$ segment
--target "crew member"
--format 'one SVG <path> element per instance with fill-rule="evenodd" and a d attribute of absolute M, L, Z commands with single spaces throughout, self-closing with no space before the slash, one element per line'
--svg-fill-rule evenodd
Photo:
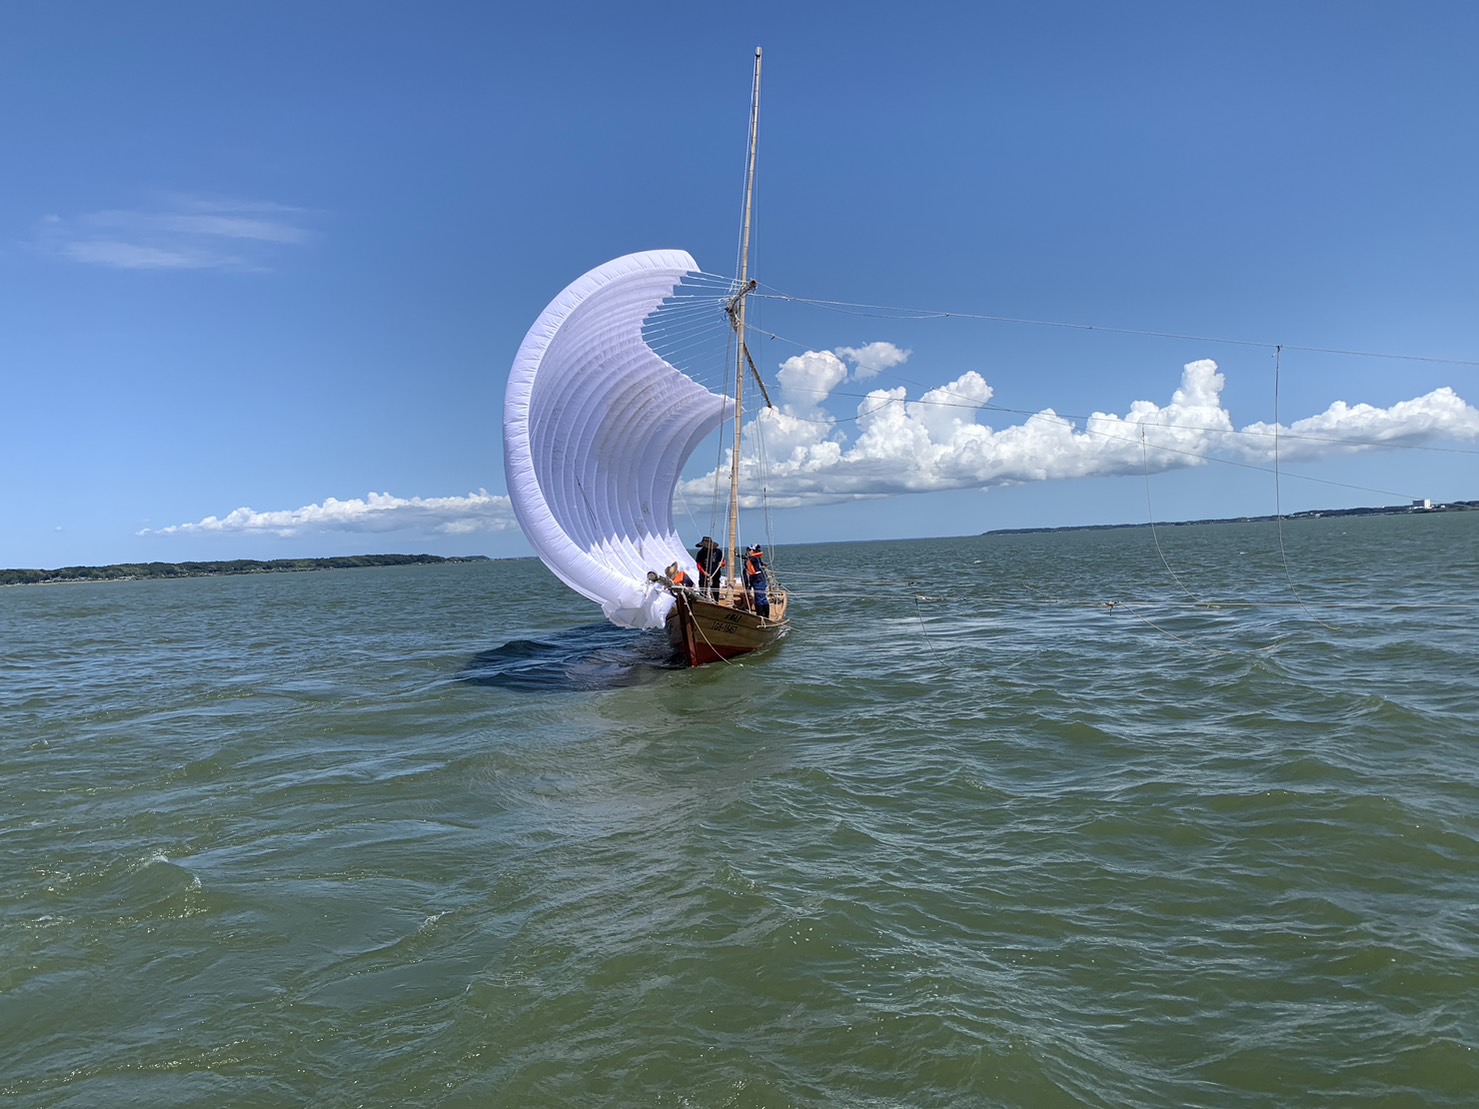
<path fill-rule="evenodd" d="M 676 561 L 666 569 L 666 577 L 674 588 L 686 588 L 690 586 L 690 578 Z"/>
<path fill-rule="evenodd" d="M 711 537 L 705 535 L 697 545 L 695 557 L 698 571 L 698 582 L 700 591 L 713 599 L 717 599 L 720 581 L 720 571 L 726 566 L 723 553 Z"/>
<path fill-rule="evenodd" d="M 746 554 L 745 573 L 746 583 L 752 594 L 756 613 L 764 618 L 769 619 L 768 582 L 763 550 L 759 545 L 753 545 Z"/>

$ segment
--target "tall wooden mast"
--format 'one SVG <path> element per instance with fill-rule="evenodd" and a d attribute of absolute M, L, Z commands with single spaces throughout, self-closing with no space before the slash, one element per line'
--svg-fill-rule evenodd
<path fill-rule="evenodd" d="M 738 561 L 739 532 L 738 528 L 741 439 L 743 412 L 743 389 L 748 358 L 746 344 L 746 299 L 752 285 L 748 272 L 748 258 L 750 241 L 759 111 L 762 50 L 757 46 L 755 54 L 748 154 L 740 251 L 739 287 L 728 303 L 728 311 L 736 336 L 736 362 L 734 418 L 734 443 L 731 469 L 727 547 L 727 564 L 731 581 L 743 582 Z"/>

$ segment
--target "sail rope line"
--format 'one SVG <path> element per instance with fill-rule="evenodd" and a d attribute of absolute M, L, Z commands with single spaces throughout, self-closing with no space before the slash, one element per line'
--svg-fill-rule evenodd
<path fill-rule="evenodd" d="M 929 633 L 922 610 L 921 604 L 924 598 L 916 593 L 914 597 L 914 603 L 916 619 L 920 633 L 938 664 L 942 667 L 946 667 L 947 663 L 942 657 L 936 647 L 932 637 Z"/>
<path fill-rule="evenodd" d="M 697 302 L 682 305 L 667 303 L 647 318 L 643 326 L 643 338 L 653 352 L 698 383 L 708 385 L 716 380 L 714 364 L 719 352 L 727 345 L 729 329 L 723 313 L 723 299 L 716 296 Z M 728 380 L 728 370 L 724 371 L 724 380 Z"/>
<path fill-rule="evenodd" d="M 1218 599 L 1179 600 L 1160 598 L 1136 598 L 1107 601 L 1100 597 L 1055 597 L 987 596 L 970 596 L 971 603 L 996 605 L 1006 608 L 1081 608 L 1092 609 L 1142 606 L 1183 607 L 1189 610 L 1204 610 L 1210 608 L 1234 610 L 1291 609 L 1300 607 L 1297 601 Z M 1356 601 L 1331 601 L 1326 607 L 1346 611 L 1479 612 L 1479 601 L 1412 602 Z M 807 599 L 852 600 L 877 599 L 878 591 L 838 590 L 803 588 L 798 592 L 792 585 L 789 591 Z M 918 585 L 917 579 L 903 579 L 898 581 L 873 583 L 879 586 L 908 590 Z M 918 594 L 919 601 L 933 602 L 945 599 L 934 595 Z"/>
<path fill-rule="evenodd" d="M 727 278 L 722 287 L 717 279 L 711 282 L 714 293 L 703 295 L 675 295 L 667 299 L 643 324 L 643 336 L 650 349 L 672 365 L 681 360 L 675 356 L 680 352 L 712 353 L 720 334 L 727 335 L 725 346 L 733 343 L 733 330 L 725 324 L 721 333 L 715 320 L 721 318 L 725 291 L 733 284 Z M 697 535 L 713 535 L 718 526 L 724 441 L 722 435 L 716 437 L 707 527 L 700 527 L 693 507 L 683 492 L 681 482 L 675 489 L 675 500 L 682 515 Z M 731 360 L 727 356 L 718 360 L 721 366 L 727 366 Z M 728 395 L 727 386 L 721 384 L 720 392 Z M 697 382 L 697 375 L 683 371 Z M 727 368 L 723 378 L 729 380 Z"/>
<path fill-rule="evenodd" d="M 645 333 L 664 332 L 686 337 L 697 334 L 701 338 L 705 332 L 717 333 L 719 329 L 710 317 L 716 314 L 716 306 L 722 310 L 722 301 L 716 298 L 701 304 L 667 304 L 647 318 L 643 329 Z"/>
<path fill-rule="evenodd" d="M 1401 359 L 1446 364 L 1479 366 L 1476 361 L 1436 358 L 1420 355 L 1394 354 L 1240 340 L 1133 329 L 1012 318 L 980 314 L 909 309 L 831 301 L 819 301 L 782 294 L 756 292 L 753 296 L 825 307 L 871 308 L 882 312 L 909 313 L 915 318 L 957 317 L 1128 334 L 1250 346 L 1273 346 L 1277 360 L 1283 349 L 1364 357 Z M 1344 439 L 1334 437 L 1287 434 L 1279 424 L 1276 406 L 1275 427 L 1271 430 L 1246 430 L 1222 428 L 1201 428 L 1206 432 L 1228 435 L 1273 436 L 1277 461 L 1280 437 L 1330 443 L 1354 448 L 1367 447 L 1391 447 L 1389 443 Z M 854 417 L 813 420 L 800 416 L 791 417 L 821 424 L 858 421 L 890 404 L 901 403 L 949 405 L 955 402 L 932 399 L 911 401 L 907 398 L 884 398 L 879 405 Z M 1055 419 L 1071 426 L 1074 419 L 1059 414 L 1031 413 L 998 405 L 980 404 L 969 398 L 961 398 L 960 406 L 978 410 L 1002 411 L 1025 415 L 1027 419 Z M 1411 499 L 1412 494 L 1293 474 L 1304 480 L 1389 496 Z M 1266 468 L 1219 458 L 1211 454 L 1157 445 L 1157 449 L 1253 469 Z M 1406 449 L 1461 454 L 1479 454 L 1479 449 L 1414 445 Z M 1121 438 L 1093 426 L 1093 417 L 1078 416 L 1085 424 L 1084 433 L 1105 438 Z M 949 395 L 949 389 L 912 382 L 916 387 Z M 891 378 L 904 381 L 899 375 L 889 374 Z M 783 338 L 770 333 L 771 340 Z M 801 346 L 793 340 L 783 340 Z"/>
<path fill-rule="evenodd" d="M 710 521 L 707 529 L 701 529 L 687 498 L 683 495 L 681 485 L 675 492 L 675 501 L 679 502 L 681 514 L 686 518 L 690 527 L 698 534 L 712 536 L 717 522 L 717 489 L 714 497 L 710 497 Z"/>
<path fill-rule="evenodd" d="M 708 527 L 702 529 L 692 506 L 684 495 L 682 481 L 674 489 L 674 496 L 680 504 L 680 511 L 694 531 L 699 535 L 713 535 L 719 523 L 720 477 L 723 467 L 723 452 L 726 448 L 721 434 L 714 443 L 714 451 L 713 484 L 708 495 Z"/>
<path fill-rule="evenodd" d="M 1196 594 L 1185 585 L 1169 563 L 1161 546 L 1155 524 L 1155 517 L 1151 496 L 1151 485 L 1145 427 L 1143 421 L 1140 425 L 1140 438 L 1148 523 L 1155 548 L 1162 565 L 1179 588 L 1195 601 L 1200 601 Z"/>
<path fill-rule="evenodd" d="M 643 337 L 652 350 L 692 379 L 712 389 L 731 399 L 735 394 L 736 336 L 726 309 L 737 289 L 734 277 L 699 273 L 692 274 L 643 323 Z M 706 534 L 714 534 L 719 524 L 726 444 L 726 435 L 716 436 L 712 488 L 710 492 L 710 521 Z M 774 533 L 767 487 L 762 480 L 766 468 L 764 438 L 758 423 L 752 427 L 751 440 L 756 446 L 762 481 L 760 496 L 764 511 L 764 530 L 767 544 L 773 546 Z M 690 526 L 698 528 L 693 508 L 680 489 L 681 509 Z M 722 382 L 714 372 L 683 365 L 690 357 L 702 367 L 722 366 Z M 736 568 L 727 568 L 733 577 L 739 577 Z"/>
<path fill-rule="evenodd" d="M 1136 611 L 1134 602 L 1114 602 L 1110 607 L 1116 611 L 1122 607 L 1132 616 L 1157 632 L 1191 649 L 1224 656 L 1255 656 L 1267 653 L 1272 648 L 1278 646 L 1277 642 L 1248 650 L 1233 650 L 1199 643 L 1161 626 L 1151 619 Z"/>
<path fill-rule="evenodd" d="M 1204 451 L 1198 451 L 1158 443 L 1150 446 L 1163 453 L 1178 454 L 1204 461 L 1266 474 L 1272 472 L 1270 467 L 1223 457 Z M 1303 481 L 1404 499 L 1413 499 L 1410 493 L 1354 484 L 1305 474 L 1285 474 L 1290 477 Z M 1137 441 L 1102 428 L 1105 422 L 1086 418 L 1082 434 L 1128 443 Z M 1073 427 L 1073 420 L 1056 414 L 1027 413 L 1027 418 L 1058 422 Z M 1226 435 L 1239 435 L 1245 432 L 1221 428 L 1201 428 L 1189 427 L 1185 430 L 1199 430 Z M 843 420 L 814 420 L 787 413 L 787 418 L 825 425 Z M 1375 445 L 1352 441 L 1328 440 L 1332 442 L 1344 442 L 1352 446 Z M 912 401 L 901 402 L 890 399 L 883 406 L 896 403 L 925 403 Z M 1178 427 L 1183 425 L 1153 424 L 1149 426 Z M 1479 453 L 1465 450 L 1458 453 Z M 1258 435 L 1273 435 L 1259 431 Z"/>
<path fill-rule="evenodd" d="M 826 426 L 857 422 L 894 405 L 917 405 L 941 407 L 954 407 L 1022 416 L 1027 421 L 1035 420 L 1057 423 L 1072 429 L 1084 423 L 1083 433 L 1105 436 L 1109 434 L 1092 425 L 1106 422 L 1091 415 L 1036 411 L 989 403 L 927 399 L 884 397 L 873 407 L 854 415 L 813 417 L 787 412 L 787 417 L 798 422 Z M 1286 430 L 1281 434 L 1282 439 L 1327 444 L 1351 448 L 1400 449 L 1445 454 L 1479 455 L 1479 448 L 1440 446 L 1418 443 L 1400 444 L 1382 440 L 1366 440 L 1291 433 Z M 1274 430 L 1241 429 L 1207 425 L 1173 423 L 1141 419 L 1136 424 L 1233 437 L 1272 438 L 1277 434 Z M 839 397 L 864 400 L 872 399 L 868 395 L 818 389 L 809 391 L 823 397 Z M 938 387 L 926 387 L 935 392 L 946 391 Z M 1216 456 L 1200 455 L 1215 460 Z M 1163 450 L 1175 449 L 1156 446 Z"/>
<path fill-rule="evenodd" d="M 709 527 L 700 534 L 713 535 L 719 524 L 720 503 L 723 495 L 721 476 L 724 472 L 723 457 L 727 438 L 721 434 L 715 437 L 715 462 L 712 474 L 713 482 L 710 496 Z M 726 326 L 724 330 L 728 333 L 725 356 L 720 363 L 724 367 L 721 391 L 725 397 L 732 401 L 733 394 L 729 384 L 730 380 L 728 366 L 736 364 L 737 360 L 733 357 L 735 337 L 733 329 Z M 709 638 L 700 622 L 694 620 L 690 622 L 697 635 L 712 652 L 718 661 L 727 666 L 737 665 L 734 659 L 721 654 Z M 683 498 L 684 510 L 691 524 L 697 524 L 687 503 L 687 498 Z M 706 319 L 694 328 L 712 329 L 712 324 Z M 706 347 L 713 345 L 713 340 L 701 335 L 701 340 Z M 662 357 L 672 360 L 665 352 Z M 733 576 L 733 570 L 726 567 L 729 573 Z M 683 497 L 679 486 L 678 496 Z M 737 412 L 730 419 L 740 416 Z"/>
<path fill-rule="evenodd" d="M 726 438 L 722 431 L 723 423 L 720 424 L 721 434 L 714 437 L 714 446 L 715 458 L 712 473 L 712 483 L 709 499 L 709 523 L 707 529 L 700 532 L 701 535 L 713 536 L 719 528 L 721 499 L 723 495 L 723 484 L 721 476 L 724 470 L 723 460 Z M 721 387 L 721 391 L 726 397 L 730 396 L 728 383 L 729 377 L 728 365 L 733 363 L 732 353 L 733 333 L 732 329 L 727 329 L 730 334 L 724 357 L 720 364 L 726 367 L 723 375 L 725 383 Z"/>
<path fill-rule="evenodd" d="M 875 406 L 855 415 L 817 418 L 788 413 L 789 419 L 821 425 L 856 422 L 894 405 L 904 404 L 962 408 L 1021 416 L 1029 420 L 1056 422 L 1071 428 L 1084 422 L 1086 434 L 1105 434 L 1087 426 L 1096 420 L 1096 416 L 1074 413 L 1045 412 L 963 399 L 959 401 L 916 398 L 882 397 Z M 1479 455 L 1479 448 L 1434 446 L 1425 444 L 1394 444 L 1389 441 L 1353 439 L 1324 435 L 1297 434 L 1284 430 L 1283 439 L 1328 444 L 1353 448 L 1388 448 L 1399 445 L 1404 449 L 1442 453 Z M 1143 419 L 1136 424 L 1231 436 L 1246 436 L 1252 438 L 1273 438 L 1277 433 L 1273 430 L 1176 423 Z M 872 399 L 871 395 L 817 389 L 800 391 L 813 392 L 820 396 L 865 400 Z M 943 387 L 927 386 L 888 374 L 896 380 L 936 392 L 949 392 Z"/>
<path fill-rule="evenodd" d="M 774 569 L 773 561 L 776 553 L 772 511 L 768 491 L 769 458 L 762 422 L 758 419 L 753 423 L 752 440 L 755 445 L 756 468 L 760 489 L 759 497 L 762 516 L 762 529 L 765 537 L 766 549 L 772 561 L 767 564 L 767 572 Z"/>
<path fill-rule="evenodd" d="M 853 417 L 828 417 L 818 419 L 787 413 L 787 418 L 823 426 L 856 421 L 894 404 L 933 404 L 1012 413 L 1025 416 L 1027 421 L 1037 420 L 1051 422 L 1073 429 L 1080 420 L 1083 424 L 1082 434 L 1129 443 L 1135 441 L 1105 429 L 1105 423 L 1124 424 L 1123 420 L 1106 421 L 1093 416 L 1065 415 L 1054 412 L 1033 412 L 996 405 L 965 402 L 956 405 L 952 402 L 891 398 L 883 398 L 876 407 Z M 1155 444 L 1155 449 L 1164 453 L 1181 454 L 1204 461 L 1266 473 L 1269 467 L 1220 457 L 1208 452 Z M 1279 431 L 1252 431 L 1221 427 L 1175 424 L 1142 420 L 1140 424 L 1197 431 L 1226 436 L 1274 437 Z M 1290 474 L 1300 480 L 1404 499 L 1412 499 L 1412 493 L 1353 484 L 1301 474 Z M 1355 448 L 1367 447 L 1391 449 L 1392 444 L 1330 437 L 1283 434 L 1285 438 L 1323 442 Z M 1479 454 L 1479 449 L 1430 447 L 1413 444 L 1403 449 L 1426 450 L 1444 453 Z"/>
<path fill-rule="evenodd" d="M 1083 433 L 1105 439 L 1128 440 L 1102 427 L 1103 421 L 1096 421 L 1090 416 L 1028 411 L 990 403 L 982 404 L 971 398 L 963 398 L 957 402 L 939 399 L 939 394 L 950 395 L 948 389 L 908 380 L 897 374 L 889 373 L 890 378 L 936 394 L 936 398 L 913 400 L 893 397 L 881 398 L 877 405 L 854 416 L 814 418 L 787 412 L 787 418 L 822 426 L 856 422 L 892 404 L 913 404 L 966 407 L 970 409 L 1003 412 L 1024 416 L 1028 420 L 1049 420 L 1071 427 L 1079 420 L 1084 424 Z M 1223 427 L 1196 427 L 1164 424 L 1224 436 L 1247 436 L 1297 439 L 1356 448 L 1366 447 L 1389 448 L 1393 444 L 1329 436 L 1295 435 L 1278 426 L 1271 430 L 1234 429 Z M 1195 451 L 1155 444 L 1157 450 L 1267 473 L 1267 467 L 1223 458 L 1205 451 Z M 1411 500 L 1412 493 L 1346 483 L 1305 475 L 1290 475 L 1305 481 Z M 1479 454 L 1479 448 L 1441 447 L 1416 444 L 1405 448 L 1440 453 Z M 747 330 L 800 347 L 805 345 L 775 334 L 747 326 Z M 856 394 L 830 393 L 834 396 L 856 396 Z M 715 277 L 715 285 L 729 280 Z M 1142 462 L 1145 469 L 1144 446 L 1142 442 Z M 709 300 L 710 307 L 717 302 Z M 1281 350 L 1282 344 L 1274 344 Z"/>
<path fill-rule="evenodd" d="M 1056 422 L 1071 428 L 1083 422 L 1085 434 L 1108 434 L 1094 428 L 1095 415 L 1028 410 L 989 402 L 984 403 L 960 394 L 952 394 L 948 387 L 931 385 L 904 377 L 892 371 L 883 371 L 878 375 L 931 393 L 958 396 L 959 400 L 885 397 L 879 398 L 873 407 L 849 416 L 812 417 L 787 412 L 788 418 L 821 426 L 857 422 L 892 405 L 921 405 L 937 407 L 956 407 L 1021 416 L 1028 420 Z M 1399 446 L 1403 449 L 1448 454 L 1479 455 L 1479 448 L 1414 444 L 1395 444 L 1389 441 L 1360 439 L 1272 430 L 1145 421 L 1154 425 L 1227 436 L 1244 436 L 1252 438 L 1270 438 L 1277 434 L 1286 439 L 1356 448 L 1390 449 Z M 813 392 L 824 399 L 832 397 L 865 400 L 874 399 L 872 395 L 833 390 L 795 390 Z M 761 332 L 769 338 L 804 350 L 808 345 L 776 333 Z M 1357 486 L 1353 488 L 1404 497 L 1408 494 Z"/>
<path fill-rule="evenodd" d="M 1101 597 L 1046 597 L 1033 593 L 1027 597 L 1021 594 L 956 594 L 963 601 L 1009 606 L 1072 607 L 1101 607 L 1109 603 L 1181 605 L 1191 608 L 1267 608 L 1278 609 L 1299 607 L 1294 600 L 1247 600 L 1213 597 L 1190 601 L 1159 597 L 1133 597 L 1126 601 L 1107 602 Z M 829 573 L 802 570 L 792 570 L 807 597 L 835 599 L 859 599 L 879 595 L 880 590 L 911 590 L 919 585 L 919 578 L 851 578 L 849 584 L 857 588 L 841 589 L 810 588 L 808 583 L 831 583 L 837 579 Z M 1393 602 L 1387 601 L 1331 600 L 1328 607 L 1347 610 L 1448 611 L 1479 611 L 1479 598 L 1462 600 Z M 1145 525 L 1116 525 L 1064 530 L 1127 530 Z M 985 533 L 989 536 L 1001 533 Z"/>
<path fill-rule="evenodd" d="M 767 441 L 764 432 L 764 422 L 760 417 L 766 409 L 779 411 L 770 399 L 746 344 L 744 353 L 765 398 L 765 409 L 757 408 L 755 417 L 751 422 L 750 440 L 753 445 L 755 468 L 760 488 L 759 499 L 762 515 L 762 525 L 767 551 L 774 553 L 775 540 L 772 511 L 769 497 L 768 480 L 770 469 Z M 738 413 L 739 418 L 743 418 L 743 413 Z"/>
<path fill-rule="evenodd" d="M 642 322 L 643 340 L 653 352 L 671 364 L 685 361 L 677 356 L 692 350 L 702 354 L 716 345 L 717 328 L 714 320 L 722 314 L 722 290 L 717 280 L 707 281 L 713 292 L 694 293 L 691 282 L 686 277 L 676 291 Z M 699 535 L 713 534 L 718 518 L 719 479 L 723 445 L 721 439 L 717 444 L 707 529 L 700 528 L 693 507 L 679 485 L 675 490 L 675 499 L 681 515 Z M 690 378 L 698 380 L 696 375 L 689 373 Z"/>
<path fill-rule="evenodd" d="M 1045 327 L 1229 345 L 1269 348 L 1277 346 L 1293 351 L 1355 357 L 1412 361 L 1479 368 L 1479 360 L 1445 358 L 1432 356 L 1274 343 L 1270 341 L 1230 338 L 1091 324 L 1000 316 L 990 314 L 945 310 L 910 308 L 799 297 L 776 290 L 751 294 L 758 297 L 852 314 L 890 313 L 879 317 L 909 320 L 956 318 L 1008 324 Z"/>
<path fill-rule="evenodd" d="M 812 417 L 786 411 L 786 418 L 801 423 L 824 427 L 857 422 L 894 405 L 930 405 L 991 411 L 1023 416 L 1025 420 L 1055 423 L 1073 430 L 1082 422 L 1082 434 L 1129 442 L 1133 441 L 1103 429 L 1104 420 L 1089 416 L 1011 408 L 1002 405 L 887 397 L 874 407 L 850 416 L 833 416 Z M 1330 436 L 1298 435 L 1285 432 L 1281 438 L 1342 446 L 1351 448 L 1398 449 L 1448 454 L 1479 455 L 1479 448 L 1447 447 L 1422 444 L 1394 444 L 1390 442 L 1338 438 Z M 1180 424 L 1142 419 L 1135 426 L 1149 426 L 1201 432 L 1211 435 L 1273 438 L 1277 432 L 1270 430 L 1253 430 L 1190 424 Z M 1179 453 L 1220 464 L 1268 472 L 1268 467 L 1220 457 L 1214 454 L 1155 444 L 1154 449 L 1169 453 Z M 1411 497 L 1408 493 L 1346 483 L 1299 474 L 1289 474 L 1302 480 L 1405 498 Z M 858 394 L 815 390 L 819 395 L 868 399 Z"/>
<path fill-rule="evenodd" d="M 706 646 L 710 648 L 716 656 L 719 661 L 723 662 L 726 666 L 735 664 L 733 659 L 722 654 L 718 650 L 708 638 L 701 625 L 697 620 L 692 620 L 691 623 L 693 627 Z"/>
<path fill-rule="evenodd" d="M 1306 605 L 1293 579 L 1284 538 L 1280 472 L 1280 439 L 1278 432 L 1280 424 L 1281 347 L 1276 345 L 1274 355 L 1274 414 L 1273 465 L 1276 527 L 1280 555 L 1285 577 L 1292 595 L 1309 617 L 1330 631 L 1340 630 L 1322 620 Z"/>
<path fill-rule="evenodd" d="M 709 526 L 702 534 L 713 536 L 719 522 L 720 503 L 723 493 L 721 476 L 724 470 L 723 459 L 725 436 L 721 434 L 715 437 L 715 462 L 712 474 L 713 484 L 710 497 Z M 733 347 L 735 340 L 733 329 L 726 326 L 724 330 L 728 333 L 725 356 L 720 363 L 724 367 L 721 393 L 732 401 L 733 394 L 729 385 L 730 380 L 728 366 L 736 364 Z M 695 620 L 690 623 L 700 639 L 725 666 L 737 665 L 735 660 L 721 654 L 708 637 L 700 622 Z M 686 498 L 682 497 L 681 484 L 676 494 L 683 500 L 684 510 L 692 526 L 697 524 Z M 694 325 L 694 330 L 711 331 L 712 323 L 707 318 Z M 707 347 L 713 345 L 713 340 L 706 335 L 700 335 L 700 341 Z M 722 306 L 723 300 L 716 300 L 706 307 Z M 660 355 L 671 362 L 671 355 L 665 352 Z M 732 577 L 734 570 L 726 567 Z M 730 419 L 739 417 L 737 411 Z M 732 281 L 727 287 L 732 288 Z"/>
<path fill-rule="evenodd" d="M 1271 472 L 1269 467 L 1220 457 L 1211 454 L 1155 443 L 1154 449 L 1167 453 L 1182 454 L 1205 461 L 1213 462 L 1223 465 L 1265 473 Z M 1409 494 L 1401 492 L 1343 482 L 1300 474 L 1292 474 L 1288 476 L 1308 482 L 1334 486 L 1364 492 L 1378 493 L 1402 499 L 1409 499 Z M 1085 433 L 1126 442 L 1133 441 L 1106 431 L 1085 429 Z"/>
<path fill-rule="evenodd" d="M 1145 428 L 1143 420 L 1140 425 L 1140 430 L 1148 522 L 1157 554 L 1163 566 L 1179 588 L 1201 608 L 1206 603 L 1186 586 L 1169 563 L 1159 542 L 1151 498 L 1151 487 Z M 1136 611 L 1134 602 L 1125 605 L 1130 614 L 1162 634 L 1195 649 L 1210 651 L 1217 654 L 1231 655 L 1240 653 L 1216 647 L 1208 647 L 1190 640 L 1162 627 Z M 1255 651 L 1265 651 L 1270 648 L 1256 648 Z M 1117 609 L 1118 602 L 1110 606 Z"/>
<path fill-rule="evenodd" d="M 1155 444 L 1155 449 L 1167 453 L 1181 454 L 1205 461 L 1267 473 L 1270 468 L 1259 465 L 1220 457 L 1211 453 Z M 856 421 L 893 404 L 940 403 L 889 398 L 876 408 L 854 417 L 839 417 L 813 418 L 786 413 L 788 419 L 824 426 Z M 1299 474 L 1290 474 L 1300 480 L 1410 500 L 1410 493 L 1353 484 Z M 972 405 L 977 409 L 986 408 L 1026 415 L 1028 420 L 1041 420 L 1060 423 L 1071 428 L 1075 427 L 1074 419 L 1054 413 L 1034 413 L 988 405 Z M 1114 434 L 1094 425 L 1105 423 L 1089 417 L 1077 417 L 1085 421 L 1082 434 L 1130 443 L 1136 441 Z M 1163 424 L 1151 426 L 1175 427 L 1225 435 L 1272 435 L 1272 432 L 1245 432 L 1234 429 Z M 1357 447 L 1386 445 L 1353 440 L 1321 439 L 1317 437 L 1289 436 L 1289 438 L 1306 438 Z M 1479 454 L 1479 450 L 1456 448 L 1429 448 L 1413 446 L 1405 449 L 1441 450 L 1446 452 Z"/>

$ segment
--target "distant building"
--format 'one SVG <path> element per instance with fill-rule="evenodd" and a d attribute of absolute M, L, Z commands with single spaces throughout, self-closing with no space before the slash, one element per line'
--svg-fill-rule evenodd
<path fill-rule="evenodd" d="M 1421 499 L 1414 499 L 1411 503 L 1411 507 L 1413 511 L 1431 510 L 1433 507 L 1432 500 L 1425 498 Z"/>

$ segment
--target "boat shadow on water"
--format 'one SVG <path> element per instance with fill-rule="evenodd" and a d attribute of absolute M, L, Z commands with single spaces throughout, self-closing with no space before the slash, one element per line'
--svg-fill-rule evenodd
<path fill-rule="evenodd" d="M 531 692 L 588 692 L 633 686 L 654 680 L 665 671 L 684 668 L 684 661 L 676 655 L 662 632 L 640 632 L 603 624 L 575 627 L 536 639 L 518 639 L 476 654 L 463 668 L 457 680 L 470 684 Z"/>

